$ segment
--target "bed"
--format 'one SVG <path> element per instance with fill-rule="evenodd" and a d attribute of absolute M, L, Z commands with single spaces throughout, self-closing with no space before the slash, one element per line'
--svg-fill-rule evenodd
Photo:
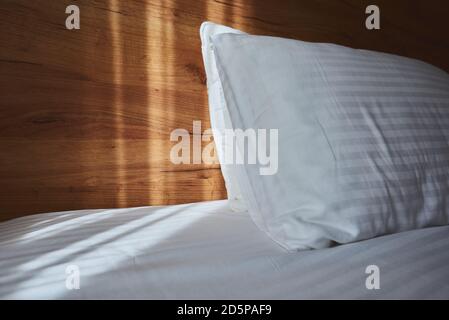
<path fill-rule="evenodd" d="M 449 82 L 446 43 L 436 12 L 445 12 L 437 6 L 422 11 L 424 2 L 399 15 L 394 12 L 403 5 L 382 1 L 382 31 L 367 30 L 364 23 L 365 5 L 339 0 L 328 8 L 335 18 L 325 19 L 322 1 L 306 1 L 280 6 L 275 0 L 254 5 L 253 1 L 201 1 L 193 8 L 190 1 L 141 1 L 124 5 L 106 1 L 82 3 L 83 21 L 91 21 L 67 39 L 64 27 L 55 32 L 65 3 L 50 7 L 47 19 L 34 20 L 47 0 L 34 4 L 7 4 L 5 8 L 25 16 L 6 15 L 5 31 L 23 20 L 37 22 L 18 26 L 5 59 L 5 124 L 0 126 L 5 150 L 11 151 L 1 156 L 2 208 L 0 222 L 0 299 L 449 299 Z M 225 131 L 248 133 L 248 160 L 257 153 L 257 161 L 240 162 L 229 156 Z M 210 127 L 215 145 L 213 162 L 194 144 L 211 140 Z M 174 151 L 187 137 L 193 141 L 192 158 L 189 141 L 186 158 Z M 416 32 L 414 21 L 434 21 L 425 31 Z M 245 155 L 245 143 L 236 144 L 235 156 Z M 41 29 L 35 44 L 27 39 Z M 185 133 L 172 140 L 178 128 Z M 198 122 L 205 133 L 196 132 Z"/>
<path fill-rule="evenodd" d="M 248 213 L 236 213 L 231 211 L 226 200 L 181 205 L 105 210 L 89 210 L 49 213 L 24 217 L 2 223 L 0 227 L 0 298 L 5 299 L 238 299 L 349 299 L 353 298 L 374 299 L 436 299 L 449 298 L 449 226 L 436 227 L 404 232 L 331 248 L 290 253 L 279 246 L 255 226 Z M 364 284 L 367 278 L 366 267 L 375 264 L 380 269 L 380 290 L 368 290 Z M 80 290 L 66 289 L 66 267 L 76 264 L 80 275 Z"/>

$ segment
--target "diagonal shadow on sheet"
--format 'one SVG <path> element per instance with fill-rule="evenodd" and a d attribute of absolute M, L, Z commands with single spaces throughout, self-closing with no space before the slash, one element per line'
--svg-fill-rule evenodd
<path fill-rule="evenodd" d="M 21 239 L 15 238 L 9 241 L 1 241 L 0 245 L 6 247 L 0 255 L 1 259 L 0 284 L 3 288 L 8 288 L 8 292 L 12 293 L 19 288 L 29 287 L 28 280 L 39 280 L 41 275 L 45 283 L 45 278 L 44 274 L 54 267 L 58 267 L 60 275 L 64 275 L 64 268 L 68 265 L 75 263 L 82 258 L 95 259 L 95 252 L 101 252 L 112 255 L 121 254 L 120 247 L 114 247 L 115 242 L 146 229 L 152 225 L 168 219 L 181 213 L 182 209 L 175 208 L 168 214 L 157 216 L 157 209 L 149 210 L 145 208 L 127 209 L 123 218 L 119 217 L 121 209 L 109 210 L 100 210 L 79 216 L 74 212 L 70 218 L 64 221 L 56 222 L 45 229 L 39 228 L 38 232 L 30 232 Z M 16 248 L 25 247 L 29 254 L 23 255 L 22 249 L 7 250 L 8 245 Z M 106 259 L 97 267 L 108 268 L 103 265 Z M 99 262 L 106 257 L 98 256 Z M 139 238 L 137 242 L 141 242 L 145 239 Z M 148 246 L 154 245 L 149 241 Z M 15 255 L 16 250 L 21 254 Z"/>

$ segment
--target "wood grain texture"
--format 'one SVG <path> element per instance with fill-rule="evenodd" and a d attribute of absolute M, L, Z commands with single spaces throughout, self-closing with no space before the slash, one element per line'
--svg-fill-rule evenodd
<path fill-rule="evenodd" d="M 1 0 L 0 5 L 0 149 L 0 221 L 31 213 L 89 208 L 103 208 L 182 203 L 225 198 L 226 193 L 219 167 L 202 165 L 172 165 L 169 160 L 169 133 L 176 128 L 191 129 L 193 120 L 202 120 L 204 130 L 209 126 L 206 88 L 198 35 L 201 22 L 207 20 L 232 26 L 251 33 L 281 36 L 317 42 L 331 42 L 361 48 L 390 52 L 425 60 L 449 71 L 449 37 L 447 31 L 448 4 L 447 0 L 435 1 L 381 0 L 375 1 L 381 10 L 381 31 L 369 31 L 364 28 L 366 6 L 372 1 L 356 0 L 263 0 L 176 0 L 57 0 Z M 81 30 L 65 30 L 65 8 L 70 4 L 77 4 L 81 11 Z"/>

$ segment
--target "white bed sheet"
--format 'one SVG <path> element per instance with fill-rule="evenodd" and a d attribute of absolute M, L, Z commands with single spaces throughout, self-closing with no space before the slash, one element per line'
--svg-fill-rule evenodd
<path fill-rule="evenodd" d="M 349 298 L 449 298 L 449 226 L 431 228 L 406 232 L 327 249 L 290 253 L 286 252 L 256 227 L 247 213 L 233 213 L 224 200 L 184 205 L 106 210 L 88 210 L 42 214 L 20 218 L 0 224 L 0 298 L 7 299 L 190 299 L 277 299 L 318 298 L 344 299 Z M 373 263 L 380 268 L 380 290 L 367 290 L 365 268 Z M 75 264 L 80 270 L 80 290 L 66 289 L 66 267 Z"/>

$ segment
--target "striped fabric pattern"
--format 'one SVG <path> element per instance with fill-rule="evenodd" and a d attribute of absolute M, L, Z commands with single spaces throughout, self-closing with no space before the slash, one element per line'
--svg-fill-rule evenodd
<path fill-rule="evenodd" d="M 320 50 L 313 58 L 320 62 L 321 73 L 311 78 L 311 82 L 324 78 L 328 85 L 314 91 L 322 106 L 317 115 L 336 159 L 339 197 L 330 205 L 334 214 L 362 226 L 367 223 L 371 232 L 364 234 L 363 239 L 383 234 L 449 223 L 449 75 L 441 70 L 419 61 L 391 55 L 366 51 L 356 51 L 339 48 L 337 55 L 334 48 Z M 320 100 L 323 88 L 331 92 L 332 101 Z"/>
<path fill-rule="evenodd" d="M 184 205 L 106 210 L 92 210 L 52 213 L 29 216 L 0 224 L 0 299 L 301 299 L 347 299 L 352 298 L 375 299 L 449 299 L 449 226 L 437 227 L 410 231 L 326 249 L 289 253 L 278 246 L 254 225 L 248 214 L 232 212 L 226 200 Z M 80 278 L 80 290 L 68 290 L 65 285 L 67 277 L 66 268 L 71 265 L 79 266 Z M 366 289 L 366 268 L 370 265 L 379 266 L 380 289 Z"/>
<path fill-rule="evenodd" d="M 449 75 L 442 70 L 420 61 L 384 53 L 349 48 L 331 44 L 318 44 L 272 37 L 224 34 L 213 37 L 215 54 L 227 104 L 235 128 L 253 129 L 274 128 L 279 130 L 279 170 L 275 176 L 261 176 L 258 172 L 259 166 L 247 165 L 237 168 L 243 196 L 250 206 L 250 212 L 257 225 L 288 250 L 319 248 L 371 238 L 386 234 L 432 226 L 449 224 Z"/>

